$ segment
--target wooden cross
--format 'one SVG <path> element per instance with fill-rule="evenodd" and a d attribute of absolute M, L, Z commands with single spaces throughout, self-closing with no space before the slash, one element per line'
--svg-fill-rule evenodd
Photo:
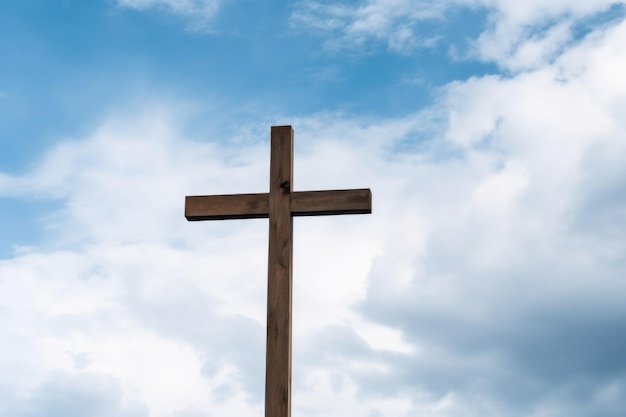
<path fill-rule="evenodd" d="M 291 350 L 292 328 L 292 259 L 293 255 L 292 234 L 293 216 L 335 215 L 344 214 L 371 214 L 371 189 L 315 191 L 293 192 L 293 130 L 291 126 L 273 126 L 271 130 L 270 193 L 226 195 L 187 196 L 185 202 L 185 217 L 190 221 L 256 218 L 269 218 L 269 245 L 267 311 L 266 381 L 265 390 L 265 417 L 291 417 Z"/>

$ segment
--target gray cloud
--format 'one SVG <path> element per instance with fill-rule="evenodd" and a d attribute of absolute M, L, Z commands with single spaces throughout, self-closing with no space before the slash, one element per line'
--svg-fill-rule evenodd
<path fill-rule="evenodd" d="M 32 390 L 27 397 L 17 401 L 13 399 L 3 404 L 8 405 L 12 408 L 5 410 L 6 414 L 18 417 L 121 417 L 143 417 L 148 416 L 147 409 L 140 404 L 129 404 L 123 397 L 123 392 L 117 380 L 111 375 L 91 373 L 80 373 L 75 375 L 59 372 L 48 375 L 48 379 Z"/>
<path fill-rule="evenodd" d="M 295 120 L 297 189 L 371 186 L 374 191 L 374 214 L 368 217 L 297 221 L 296 230 L 294 408 L 301 416 L 534 416 L 619 416 L 626 407 L 623 327 L 626 323 L 624 243 L 624 102 L 626 83 L 605 71 L 624 68 L 626 27 L 623 23 L 586 39 L 551 65 L 508 78 L 491 76 L 453 83 L 440 92 L 440 102 L 434 108 L 393 120 L 358 120 L 323 114 Z M 159 114 L 111 121 L 80 142 L 65 143 L 50 151 L 41 165 L 23 176 L 0 176 L 0 192 L 9 195 L 42 194 L 66 203 L 55 219 L 54 239 L 0 262 L 0 333 L 5 359 L 0 362 L 0 408 L 6 415 L 39 416 L 50 410 L 66 415 L 141 416 L 245 415 L 262 410 L 264 351 L 266 222 L 187 224 L 181 214 L 184 194 L 264 191 L 267 184 L 267 139 L 257 139 L 240 148 L 181 139 L 177 122 Z"/>

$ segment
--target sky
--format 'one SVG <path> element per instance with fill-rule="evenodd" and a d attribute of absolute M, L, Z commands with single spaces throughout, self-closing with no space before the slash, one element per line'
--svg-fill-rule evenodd
<path fill-rule="evenodd" d="M 372 188 L 372 215 L 298 218 L 294 221 L 293 417 L 623 417 L 626 406 L 626 22 L 626 2 L 609 0 L 276 0 L 25 0 L 0 2 L 0 417 L 232 417 L 263 415 L 267 265 L 267 219 L 188 223 L 183 216 L 185 195 L 268 192 L 269 134 L 272 125 L 292 125 L 295 132 L 294 190 Z"/>

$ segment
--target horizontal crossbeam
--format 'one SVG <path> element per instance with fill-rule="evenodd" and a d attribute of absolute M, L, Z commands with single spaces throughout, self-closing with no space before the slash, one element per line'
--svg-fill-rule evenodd
<path fill-rule="evenodd" d="M 291 210 L 293 216 L 335 215 L 352 214 L 370 214 L 372 210 L 372 194 L 370 189 L 354 189 L 352 190 L 335 190 L 315 191 L 293 192 L 291 195 Z"/>
<path fill-rule="evenodd" d="M 210 195 L 202 196 L 185 196 L 185 216 L 188 221 L 237 219 L 258 218 L 268 218 L 269 214 L 269 193 L 261 193 L 259 194 Z"/>
<path fill-rule="evenodd" d="M 259 218 L 269 218 L 269 193 L 264 193 L 254 194 L 218 195 L 200 196 L 187 196 L 185 200 L 185 217 L 190 221 Z M 306 191 L 291 193 L 291 216 L 337 215 L 350 214 L 371 214 L 372 200 L 371 189 L 354 189 L 350 190 Z"/>

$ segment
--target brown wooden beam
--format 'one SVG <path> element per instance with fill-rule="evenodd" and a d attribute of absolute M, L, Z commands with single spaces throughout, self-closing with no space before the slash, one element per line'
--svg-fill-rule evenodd
<path fill-rule="evenodd" d="M 291 198 L 291 210 L 293 216 L 335 215 L 350 214 L 369 214 L 372 210 L 372 194 L 370 189 L 355 189 L 351 190 L 306 191 L 292 193 Z"/>
<path fill-rule="evenodd" d="M 270 193 L 227 195 L 187 196 L 185 202 L 185 216 L 189 221 L 259 218 L 269 218 L 269 233 L 266 370 L 265 417 L 291 417 L 291 374 L 292 304 L 293 216 L 302 216 L 352 214 L 369 214 L 372 209 L 372 193 L 368 189 L 293 192 L 293 129 L 289 126 L 273 126 L 271 130 L 270 163 Z"/>
<path fill-rule="evenodd" d="M 269 214 L 269 193 L 260 193 L 258 194 L 213 195 L 203 196 L 187 196 L 185 199 L 185 216 L 189 221 L 212 220 L 240 219 L 251 218 L 267 218 Z"/>
<path fill-rule="evenodd" d="M 269 218 L 269 193 L 259 193 L 257 194 L 216 195 L 202 196 L 187 196 L 185 202 L 185 217 L 190 221 L 238 219 L 253 218 Z M 351 214 L 371 214 L 372 200 L 371 189 L 355 189 L 351 190 L 307 191 L 291 193 L 291 211 L 293 216 L 336 215 Z"/>
<path fill-rule="evenodd" d="M 291 409 L 292 324 L 292 308 L 293 218 L 291 214 L 291 200 L 290 196 L 293 185 L 293 129 L 289 126 L 271 127 L 269 218 L 269 244 L 268 267 L 266 363 L 265 417 L 290 417 Z"/>

